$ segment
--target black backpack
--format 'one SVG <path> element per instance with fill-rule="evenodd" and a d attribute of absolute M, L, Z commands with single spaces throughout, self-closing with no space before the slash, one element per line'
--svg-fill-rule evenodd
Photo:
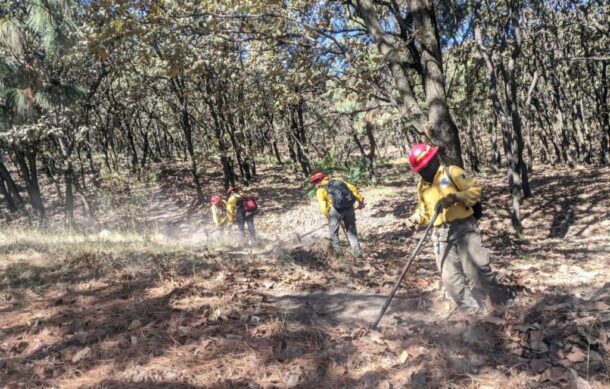
<path fill-rule="evenodd" d="M 326 187 L 327 191 L 331 197 L 332 205 L 336 210 L 340 211 L 348 208 L 353 206 L 356 201 L 356 198 L 343 181 L 336 179 L 331 179 Z"/>
<path fill-rule="evenodd" d="M 478 202 L 472 206 L 473 211 L 473 215 L 477 221 L 481 219 L 483 215 L 483 209 L 482 204 L 480 201 Z M 456 185 L 451 176 L 449 169 L 449 167 L 445 167 L 445 174 L 449 179 L 454 187 L 459 190 L 461 189 Z"/>

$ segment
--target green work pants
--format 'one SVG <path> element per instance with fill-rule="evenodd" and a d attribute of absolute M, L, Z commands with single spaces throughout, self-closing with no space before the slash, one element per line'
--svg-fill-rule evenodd
<path fill-rule="evenodd" d="M 491 298 L 492 303 L 503 303 L 508 297 L 508 290 L 497 281 L 497 277 L 490 267 L 489 251 L 482 246 L 479 231 L 473 216 L 469 218 L 452 222 L 445 226 L 435 228 L 432 236 L 437 265 L 441 276 L 442 283 L 449 295 L 456 303 L 460 309 L 481 309 L 483 302 L 487 297 Z"/>

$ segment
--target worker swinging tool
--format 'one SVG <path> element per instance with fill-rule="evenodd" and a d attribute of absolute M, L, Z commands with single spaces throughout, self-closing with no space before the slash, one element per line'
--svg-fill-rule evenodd
<path fill-rule="evenodd" d="M 492 304 L 501 305 L 512 304 L 514 293 L 509 287 L 498 282 L 496 273 L 491 270 L 489 252 L 482 247 L 477 221 L 482 216 L 481 197 L 481 187 L 473 177 L 457 166 L 443 166 L 437 156 L 438 148 L 422 144 L 412 145 L 409 155 L 409 161 L 414 172 L 422 176 L 417 186 L 418 204 L 416 210 L 406 221 L 408 229 L 427 226 L 424 233 L 384 305 L 377 319 L 370 327 L 376 327 L 387 309 L 402 280 L 431 230 L 437 267 L 441 275 L 442 285 L 461 311 L 478 314 L 484 311 L 484 301 L 489 298 Z M 468 282 L 472 283 L 472 288 L 468 287 Z"/>
<path fill-rule="evenodd" d="M 339 230 L 342 224 L 357 264 L 361 261 L 361 251 L 357 233 L 355 209 L 354 206 L 357 201 L 358 205 L 357 209 L 365 208 L 364 198 L 353 184 L 339 178 L 330 178 L 320 171 L 314 171 L 309 180 L 316 190 L 316 195 L 319 205 L 321 213 L 327 218 L 330 238 L 335 255 L 339 258 L 342 254 L 339 239 Z"/>

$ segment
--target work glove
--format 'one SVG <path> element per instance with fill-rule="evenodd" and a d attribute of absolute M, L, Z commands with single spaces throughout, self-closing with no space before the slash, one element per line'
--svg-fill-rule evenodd
<path fill-rule="evenodd" d="M 439 213 L 443 210 L 448 208 L 454 204 L 457 200 L 456 195 L 453 193 L 450 194 L 442 198 L 436 203 L 436 207 L 435 208 Z"/>
<path fill-rule="evenodd" d="M 361 209 L 365 208 L 365 205 L 364 200 L 360 202 L 359 201 L 357 209 Z"/>
<path fill-rule="evenodd" d="M 404 223 L 407 229 L 412 230 L 417 229 L 419 226 L 419 216 L 417 215 L 412 215 L 412 216 L 407 219 L 406 219 L 405 223 Z"/>

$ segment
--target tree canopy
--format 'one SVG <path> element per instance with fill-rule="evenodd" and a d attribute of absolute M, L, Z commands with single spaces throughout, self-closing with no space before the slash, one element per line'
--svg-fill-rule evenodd
<path fill-rule="evenodd" d="M 92 173 L 94 186 L 104 172 L 130 171 L 143 176 L 157 163 L 181 158 L 189 162 L 194 192 L 199 201 L 205 201 L 200 171 L 211 164 L 222 170 L 225 188 L 237 182 L 247 184 L 256 179 L 256 165 L 262 161 L 288 165 L 304 178 L 315 166 L 330 169 L 359 169 L 368 181 L 378 182 L 374 163 L 391 148 L 405 154 L 410 144 L 423 142 L 441 146 L 443 161 L 478 171 L 485 167 L 506 168 L 513 204 L 513 227 L 521 233 L 519 203 L 531 194 L 527 175 L 540 164 L 609 164 L 610 114 L 608 103 L 609 28 L 610 6 L 604 1 L 535 1 L 343 0 L 296 0 L 292 1 L 244 0 L 125 0 L 111 1 L 39 0 L 17 1 L 1 0 L 0 9 L 0 191 L 12 212 L 26 212 L 43 223 L 45 216 L 45 196 L 38 182 L 41 174 L 56 184 L 66 212 L 66 223 L 73 224 L 75 192 L 83 200 L 84 208 L 93 218 L 94 209 L 88 205 L 95 193 L 84 176 Z"/>

